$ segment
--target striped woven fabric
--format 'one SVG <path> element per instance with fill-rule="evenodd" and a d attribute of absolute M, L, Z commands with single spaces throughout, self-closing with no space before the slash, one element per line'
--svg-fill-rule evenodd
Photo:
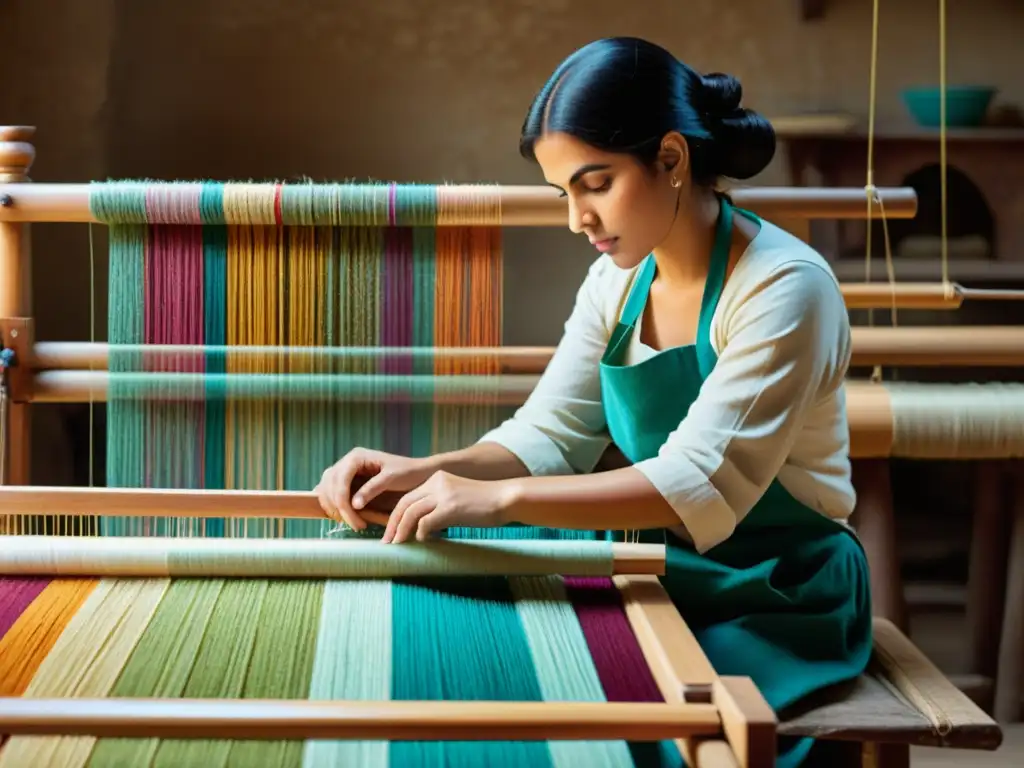
<path fill-rule="evenodd" d="M 43 697 L 280 698 L 375 700 L 662 701 L 625 614 L 620 595 L 610 579 L 545 577 L 445 578 L 412 580 L 22 579 L 0 579 L 0 695 Z M 495 742 L 227 741 L 13 736 L 0 747 L 0 768 L 135 766 L 271 766 L 275 768 L 465 766 L 607 767 L 679 764 L 666 745 L 614 742 Z"/>

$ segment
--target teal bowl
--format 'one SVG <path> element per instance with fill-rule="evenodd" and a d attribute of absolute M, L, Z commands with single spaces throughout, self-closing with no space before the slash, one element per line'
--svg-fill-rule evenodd
<path fill-rule="evenodd" d="M 975 127 L 981 125 L 997 90 L 993 87 L 983 86 L 946 86 L 946 127 Z M 904 104 L 916 123 L 923 127 L 941 127 L 940 101 L 941 87 L 936 87 L 906 88 L 901 94 Z"/>

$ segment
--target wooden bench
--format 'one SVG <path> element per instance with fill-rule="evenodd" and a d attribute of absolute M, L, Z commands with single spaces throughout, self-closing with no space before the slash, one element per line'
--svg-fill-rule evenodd
<path fill-rule="evenodd" d="M 878 768 L 905 768 L 910 765 L 910 748 L 915 745 L 967 750 L 996 750 L 1002 743 L 1002 728 L 956 686 L 889 620 L 877 617 L 874 621 L 875 651 L 868 672 L 853 683 L 832 689 L 803 703 L 797 710 L 779 713 L 778 734 L 810 736 L 829 742 L 827 765 L 831 768 L 851 768 L 855 766 Z M 971 759 L 965 756 L 964 766 L 971 765 Z"/>

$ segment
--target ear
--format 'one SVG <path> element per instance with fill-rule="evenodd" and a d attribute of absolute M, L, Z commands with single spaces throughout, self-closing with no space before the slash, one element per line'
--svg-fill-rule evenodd
<path fill-rule="evenodd" d="M 683 135 L 673 131 L 663 137 L 659 151 L 657 161 L 660 168 L 665 172 L 682 181 L 686 180 L 689 174 L 689 158 L 688 145 Z"/>

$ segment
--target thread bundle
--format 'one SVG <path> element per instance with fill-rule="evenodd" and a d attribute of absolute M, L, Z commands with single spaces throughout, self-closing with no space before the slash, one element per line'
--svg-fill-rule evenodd
<path fill-rule="evenodd" d="M 56 579 L 46 585 L 0 638 L 0 687 L 7 695 L 250 698 L 396 700 L 661 701 L 625 615 L 618 592 L 608 579 L 564 579 L 556 577 L 397 580 L 107 579 L 91 582 Z M 0 750 L 0 768 L 21 765 L 102 768 L 110 766 L 272 766 L 282 768 L 333 766 L 531 766 L 557 768 L 584 765 L 610 768 L 655 765 L 650 746 L 617 742 L 421 742 L 180 740 L 13 736 Z M 22 587 L 16 579 L 0 579 L 0 605 Z M 32 663 L 28 669 L 3 663 L 12 658 Z"/>
<path fill-rule="evenodd" d="M 508 414 L 499 401 L 498 362 L 487 354 L 457 359 L 434 358 L 434 347 L 500 347 L 502 311 L 502 264 L 499 199 L 487 186 L 468 190 L 429 185 L 156 183 L 116 181 L 92 186 L 91 212 L 110 229 L 107 485 L 111 486 L 252 489 L 311 489 L 324 469 L 356 445 L 415 457 L 466 446 Z M 103 535 L 150 535 L 310 537 L 327 533 L 327 521 L 101 518 L 99 530 Z M 146 355 L 147 345 L 203 345 L 203 353 Z M 451 387 L 470 391 L 464 405 L 444 402 Z M 379 353 L 337 354 L 336 349 L 375 348 Z M 308 350 L 304 355 L 268 351 L 275 346 Z M 262 347 L 260 354 L 235 354 L 239 347 Z"/>

